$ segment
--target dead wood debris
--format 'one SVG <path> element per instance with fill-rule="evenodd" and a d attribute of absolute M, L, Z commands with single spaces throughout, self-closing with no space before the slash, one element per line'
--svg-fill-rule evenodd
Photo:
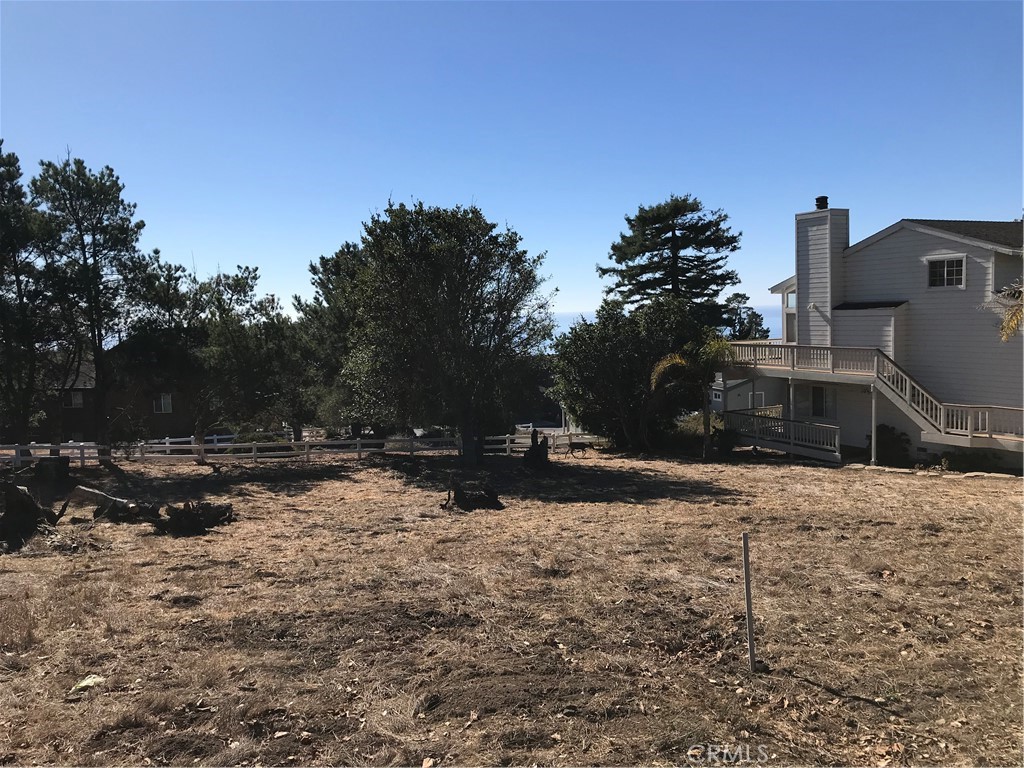
<path fill-rule="evenodd" d="M 447 500 L 440 505 L 442 509 L 450 509 L 457 508 L 464 511 L 473 511 L 477 509 L 504 509 L 504 506 L 493 489 L 488 486 L 484 485 L 472 490 L 464 488 L 453 476 L 450 480 Z"/>
<path fill-rule="evenodd" d="M 17 485 L 11 482 L 3 482 L 0 488 L 0 553 L 16 551 L 30 538 L 38 532 L 51 528 L 59 521 L 59 516 L 37 502 L 31 495 L 26 487 Z"/>
<path fill-rule="evenodd" d="M 179 508 L 168 504 L 166 510 L 167 518 L 162 517 L 152 523 L 159 532 L 177 535 L 196 535 L 204 533 L 214 527 L 228 524 L 234 520 L 233 507 L 230 503 L 214 503 L 201 501 L 199 502 L 187 502 Z"/>

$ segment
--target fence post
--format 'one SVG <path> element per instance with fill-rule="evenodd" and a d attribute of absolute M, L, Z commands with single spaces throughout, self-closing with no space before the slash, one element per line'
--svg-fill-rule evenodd
<path fill-rule="evenodd" d="M 505 452 L 506 456 L 511 456 L 511 435 L 505 435 Z"/>
<path fill-rule="evenodd" d="M 311 461 L 311 445 L 307 440 L 304 444 L 305 454 L 305 459 L 307 463 Z"/>
<path fill-rule="evenodd" d="M 139 459 L 140 463 L 146 463 L 145 442 L 141 442 L 139 445 Z"/>
<path fill-rule="evenodd" d="M 415 443 L 414 445 L 415 437 L 413 436 L 408 438 L 409 442 L 409 453 L 410 457 L 414 456 L 415 450 Z"/>
<path fill-rule="evenodd" d="M 358 461 L 362 459 L 362 444 L 361 437 L 357 437 L 356 441 L 357 457 Z"/>
<path fill-rule="evenodd" d="M 85 446 L 80 444 L 79 449 L 80 467 L 85 467 Z"/>

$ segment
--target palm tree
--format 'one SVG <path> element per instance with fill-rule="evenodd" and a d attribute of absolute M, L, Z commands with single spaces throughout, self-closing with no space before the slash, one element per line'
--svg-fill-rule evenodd
<path fill-rule="evenodd" d="M 700 345 L 679 353 L 672 353 L 659 360 L 652 370 L 650 385 L 652 391 L 675 386 L 687 385 L 699 388 L 703 421 L 703 459 L 708 460 L 711 454 L 711 389 L 716 373 L 737 365 L 735 353 L 729 341 L 716 332 L 711 332 Z"/>
<path fill-rule="evenodd" d="M 1024 319 L 1024 289 L 1021 278 L 1017 278 L 1013 283 L 999 291 L 995 295 L 995 301 L 1002 309 L 1003 315 L 1000 327 L 1001 340 L 1005 342 L 1019 333 Z"/>

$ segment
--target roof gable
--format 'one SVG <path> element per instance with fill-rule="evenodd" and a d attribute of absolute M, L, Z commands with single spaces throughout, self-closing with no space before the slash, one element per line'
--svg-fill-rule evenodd
<path fill-rule="evenodd" d="M 940 237 L 984 249 L 1006 251 L 1017 254 L 1021 254 L 1024 225 L 1020 222 L 904 219 L 845 249 L 844 255 L 853 254 L 903 229 L 908 229 Z"/>
<path fill-rule="evenodd" d="M 986 221 L 952 220 L 908 219 L 908 221 L 934 229 L 969 238 L 974 240 L 1017 249 L 1024 247 L 1024 224 L 1019 221 Z"/>

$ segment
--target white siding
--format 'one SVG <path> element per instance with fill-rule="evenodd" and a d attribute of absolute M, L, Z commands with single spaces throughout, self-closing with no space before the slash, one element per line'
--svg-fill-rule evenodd
<path fill-rule="evenodd" d="M 860 310 L 841 310 L 833 312 L 833 345 L 843 347 L 870 347 L 880 349 L 890 356 L 894 357 L 894 313 L 892 307 Z"/>
<path fill-rule="evenodd" d="M 1015 280 L 1021 278 L 1024 267 L 1024 262 L 1020 257 L 1010 256 L 1009 254 L 997 253 L 996 255 L 993 282 L 991 290 L 998 291 L 1009 285 Z"/>
<path fill-rule="evenodd" d="M 845 298 L 843 267 L 842 255 L 845 249 L 849 247 L 849 211 L 845 209 L 829 209 L 830 272 L 831 270 L 830 286 L 829 309 L 843 302 Z"/>
<path fill-rule="evenodd" d="M 750 380 L 740 383 L 736 380 L 730 380 L 729 385 L 737 385 L 727 393 L 723 400 L 726 410 L 743 410 L 748 408 L 752 392 L 758 392 L 763 393 L 764 405 L 786 404 L 787 381 L 782 379 L 767 377 L 760 377 L 755 380 Z"/>
<path fill-rule="evenodd" d="M 993 264 L 992 252 L 934 235 L 903 229 L 844 258 L 844 288 L 846 301 L 907 300 L 903 310 L 905 322 L 899 323 L 897 351 L 900 363 L 934 396 L 947 403 L 990 404 L 1020 407 L 1024 398 L 1024 339 L 1020 336 L 1008 343 L 1000 342 L 998 332 L 999 316 L 989 307 Z M 961 258 L 965 259 L 965 287 L 928 288 L 928 258 Z"/>
<path fill-rule="evenodd" d="M 840 428 L 840 439 L 842 444 L 858 447 L 866 447 L 870 444 L 871 424 L 871 400 L 870 387 L 866 386 L 849 385 L 837 387 L 838 424 Z M 915 447 L 920 444 L 921 429 L 894 404 L 879 391 L 877 398 L 877 423 L 891 426 L 908 435 Z M 911 457 L 915 455 L 912 448 Z"/>
<path fill-rule="evenodd" d="M 811 214 L 802 214 L 796 218 L 796 253 L 798 309 L 798 339 L 801 344 L 828 345 L 832 342 L 829 324 L 830 288 L 828 210 Z M 816 310 L 809 310 L 807 305 L 816 304 Z"/>
<path fill-rule="evenodd" d="M 903 365 L 906 358 L 909 347 L 911 317 L 909 312 L 907 311 L 908 305 L 904 304 L 894 309 L 893 320 L 894 320 L 893 343 L 893 351 L 891 355 L 895 362 Z"/>

